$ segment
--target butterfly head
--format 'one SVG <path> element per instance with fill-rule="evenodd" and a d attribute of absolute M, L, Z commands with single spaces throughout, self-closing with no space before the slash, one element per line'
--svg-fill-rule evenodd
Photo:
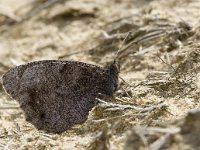
<path fill-rule="evenodd" d="M 117 90 L 118 86 L 118 77 L 120 70 L 120 65 L 119 61 L 114 61 L 105 67 L 108 72 L 107 71 L 108 75 L 107 73 L 108 76 L 106 77 L 108 77 L 105 82 L 104 84 L 107 85 L 104 87 L 108 87 L 103 89 L 107 92 L 102 93 L 108 95 L 113 95 L 113 93 Z"/>
<path fill-rule="evenodd" d="M 120 62 L 118 60 L 114 60 L 111 64 L 107 66 L 108 69 L 112 72 L 113 72 L 118 75 L 120 72 Z"/>

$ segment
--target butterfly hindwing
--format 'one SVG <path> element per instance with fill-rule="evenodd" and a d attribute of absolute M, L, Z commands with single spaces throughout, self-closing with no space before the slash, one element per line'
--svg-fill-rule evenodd
<path fill-rule="evenodd" d="M 114 74 L 110 72 L 110 68 L 105 68 L 80 62 L 70 61 L 59 61 L 50 60 L 46 61 L 42 61 L 34 62 L 19 66 L 9 70 L 3 77 L 3 84 L 6 91 L 15 99 L 19 102 L 20 106 L 24 112 L 27 121 L 31 122 L 34 125 L 39 129 L 44 130 L 50 132 L 62 132 L 66 130 L 76 124 L 84 122 L 87 118 L 89 112 L 95 104 L 95 98 L 98 97 L 98 93 L 109 95 L 114 93 L 117 82 L 117 77 L 118 73 Z"/>

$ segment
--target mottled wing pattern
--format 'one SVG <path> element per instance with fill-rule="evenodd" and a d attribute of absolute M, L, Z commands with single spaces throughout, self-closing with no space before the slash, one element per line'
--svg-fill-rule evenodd
<path fill-rule="evenodd" d="M 107 95 L 112 95 L 117 88 L 118 80 L 118 72 L 113 65 L 106 67 L 100 67 L 80 62 L 72 61 L 47 60 L 43 61 L 33 62 L 10 69 L 2 78 L 4 89 L 5 87 L 6 92 L 19 102 L 20 106 L 24 112 L 26 120 L 32 123 L 36 128 L 50 132 L 60 133 L 68 129 L 74 125 L 80 123 L 84 122 L 87 118 L 89 112 L 95 104 L 95 98 L 98 97 L 98 92 Z"/>

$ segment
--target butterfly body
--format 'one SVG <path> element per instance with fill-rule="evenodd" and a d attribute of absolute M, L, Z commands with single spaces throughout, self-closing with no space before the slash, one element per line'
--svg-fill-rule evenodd
<path fill-rule="evenodd" d="M 39 61 L 33 62 L 23 65 L 18 66 L 9 70 L 2 78 L 4 88 L 6 92 L 19 102 L 20 106 L 24 112 L 26 120 L 30 122 L 37 128 L 48 132 L 52 132 L 59 133 L 64 131 L 76 124 L 83 123 L 87 118 L 89 112 L 95 105 L 96 98 L 97 98 L 99 93 L 106 95 L 112 95 L 116 91 L 118 84 L 118 73 L 119 71 L 115 63 L 112 64 L 106 67 L 101 67 L 81 62 L 72 61 L 46 60 L 44 61 Z"/>

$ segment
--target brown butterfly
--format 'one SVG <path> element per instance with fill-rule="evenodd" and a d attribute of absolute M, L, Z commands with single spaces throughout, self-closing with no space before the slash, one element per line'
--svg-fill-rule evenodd
<path fill-rule="evenodd" d="M 58 133 L 65 131 L 74 125 L 82 123 L 87 119 L 89 112 L 95 105 L 96 97 L 97 99 L 100 93 L 104 95 L 113 95 L 117 88 L 118 84 L 119 64 L 115 61 L 108 66 L 102 67 L 81 62 L 73 61 L 47 60 L 41 61 L 31 62 L 24 65 L 21 65 L 11 69 L 3 75 L 2 80 L 3 85 L 6 92 L 19 102 L 21 108 L 24 112 L 26 120 L 33 124 L 37 129 L 42 130 L 49 132 Z"/>

